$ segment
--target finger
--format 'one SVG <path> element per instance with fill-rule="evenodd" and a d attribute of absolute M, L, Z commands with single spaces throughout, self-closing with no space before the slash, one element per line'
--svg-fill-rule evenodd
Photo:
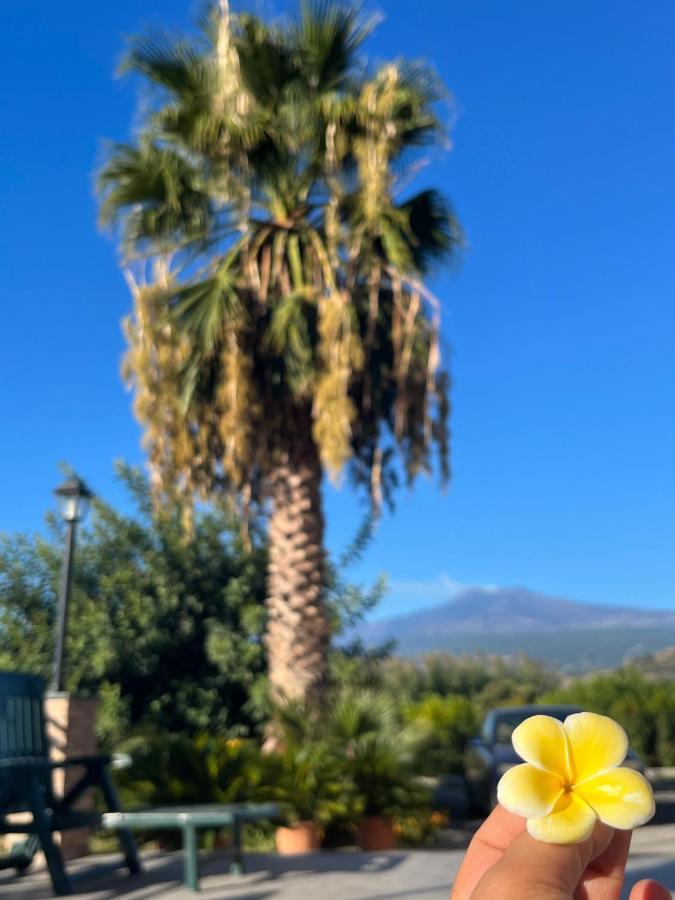
<path fill-rule="evenodd" d="M 590 838 L 583 843 L 563 845 L 546 843 L 535 840 L 526 831 L 520 834 L 497 862 L 487 872 L 476 886 L 471 900 L 493 900 L 497 897 L 526 896 L 556 900 L 568 900 L 574 893 L 588 865 L 606 851 L 610 844 L 614 834 L 613 830 L 599 823 Z"/>
<path fill-rule="evenodd" d="M 632 831 L 616 830 L 607 848 L 591 862 L 591 869 L 601 875 L 607 877 L 623 877 L 626 865 L 632 837 Z"/>
<path fill-rule="evenodd" d="M 613 836 L 607 849 L 591 862 L 585 872 L 574 896 L 576 900 L 619 900 L 632 836 L 632 832 L 626 831 L 616 831 Z"/>
<path fill-rule="evenodd" d="M 454 885 L 451 900 L 469 900 L 474 889 L 487 870 L 502 858 L 503 854 L 517 836 L 525 830 L 525 820 L 507 811 L 498 804 L 476 833 L 470 844 Z"/>
<path fill-rule="evenodd" d="M 659 882 L 652 880 L 644 880 L 635 885 L 629 896 L 629 900 L 671 900 L 671 893 L 664 885 Z"/>

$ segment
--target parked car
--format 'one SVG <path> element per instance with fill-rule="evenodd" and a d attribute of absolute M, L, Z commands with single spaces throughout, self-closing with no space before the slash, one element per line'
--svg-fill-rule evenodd
<path fill-rule="evenodd" d="M 492 710 L 486 715 L 480 735 L 467 743 L 464 756 L 464 769 L 471 805 L 482 814 L 488 814 L 497 802 L 496 794 L 498 781 L 509 768 L 522 762 L 513 748 L 511 741 L 512 733 L 519 724 L 529 717 L 539 714 L 548 715 L 563 721 L 568 715 L 581 712 L 580 708 L 570 705 L 552 705 L 548 706 L 529 705 L 525 706 L 497 708 Z M 630 749 L 624 765 L 643 772 L 643 766 L 636 753 Z"/>

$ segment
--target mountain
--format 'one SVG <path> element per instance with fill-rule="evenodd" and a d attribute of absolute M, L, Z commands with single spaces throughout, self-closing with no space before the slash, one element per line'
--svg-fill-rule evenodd
<path fill-rule="evenodd" d="M 391 618 L 363 623 L 356 634 L 368 647 L 394 640 L 398 654 L 411 656 L 429 652 L 481 652 L 508 655 L 523 653 L 569 671 L 578 671 L 616 665 L 627 659 L 660 650 L 675 643 L 675 611 L 589 604 L 550 596 L 523 588 L 477 588 L 467 588 L 446 604 Z"/>
<path fill-rule="evenodd" d="M 641 672 L 645 675 L 655 677 L 666 677 L 671 679 L 675 679 L 675 645 L 653 653 L 640 659 L 637 665 Z"/>

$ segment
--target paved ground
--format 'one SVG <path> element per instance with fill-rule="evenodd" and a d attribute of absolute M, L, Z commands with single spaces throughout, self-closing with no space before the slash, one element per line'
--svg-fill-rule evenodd
<path fill-rule="evenodd" d="M 228 856 L 212 855 L 205 858 L 203 864 L 202 897 L 206 900 L 330 900 L 399 900 L 406 897 L 424 900 L 446 900 L 464 851 L 456 849 L 368 854 L 348 851 L 314 854 L 306 857 L 280 858 L 272 854 L 249 854 L 249 874 L 241 877 L 227 875 Z M 79 900 L 107 900 L 116 896 L 132 900 L 184 900 L 196 896 L 180 888 L 181 866 L 179 855 L 170 853 L 157 853 L 144 856 L 146 873 L 132 879 L 120 872 L 95 878 L 87 877 L 77 883 L 76 889 Z M 647 876 L 657 877 L 675 892 L 675 824 L 644 827 L 636 834 L 630 861 L 628 886 Z M 0 876 L 0 897 L 4 900 L 38 900 L 52 896 L 43 872 L 21 879 L 12 878 L 8 872 Z M 91 863 L 71 863 L 71 870 L 85 876 L 90 871 Z"/>
<path fill-rule="evenodd" d="M 279 857 L 273 854 L 248 854 L 247 859 L 249 873 L 237 878 L 228 874 L 229 858 L 226 854 L 208 854 L 202 860 L 202 897 L 206 900 L 336 900 L 397 900 L 416 897 L 422 900 L 446 900 L 462 858 L 468 835 L 453 833 L 454 849 L 405 851 L 379 854 L 344 851 L 325 852 L 299 857 Z M 173 853 L 144 854 L 145 873 L 131 879 L 121 871 L 92 878 L 92 860 L 70 863 L 69 870 L 78 876 L 76 890 L 79 900 L 108 900 L 117 896 L 129 900 L 185 900 L 196 896 L 180 887 L 182 871 L 180 855 Z M 655 877 L 662 881 L 675 893 L 675 793 L 658 795 L 656 824 L 641 828 L 634 836 L 626 888 L 645 877 Z M 43 871 L 18 880 L 10 872 L 0 872 L 0 899 L 5 900 L 40 900 L 51 896 L 49 883 Z"/>

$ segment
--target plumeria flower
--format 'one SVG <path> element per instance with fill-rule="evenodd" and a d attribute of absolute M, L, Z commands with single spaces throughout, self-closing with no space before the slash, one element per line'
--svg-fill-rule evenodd
<path fill-rule="evenodd" d="M 629 830 L 647 822 L 655 811 L 653 792 L 646 778 L 634 770 L 620 766 L 628 752 L 628 740 L 623 728 L 610 718 L 588 712 L 569 715 L 563 723 L 547 715 L 536 715 L 522 722 L 512 733 L 513 748 L 525 762 L 510 769 L 503 775 L 498 786 L 498 800 L 504 808 L 527 819 L 527 830 L 534 838 L 548 843 L 571 844 L 583 841 L 590 836 L 598 819 L 613 828 Z"/>

